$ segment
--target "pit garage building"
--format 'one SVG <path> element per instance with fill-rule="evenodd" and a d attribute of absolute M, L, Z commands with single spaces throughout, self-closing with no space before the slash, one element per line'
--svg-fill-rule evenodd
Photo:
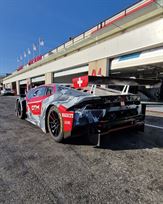
<path fill-rule="evenodd" d="M 9 76 L 4 79 L 3 82 L 4 86 L 12 88 L 16 90 L 17 94 L 23 93 L 27 89 L 33 86 L 55 82 L 70 82 L 73 77 L 84 75 L 95 75 L 100 74 L 106 76 L 112 75 L 120 77 L 119 76 L 154 78 L 159 78 L 163 79 L 163 0 L 143 0 L 110 18 L 102 22 L 96 26 L 76 37 L 71 39 L 43 56 L 39 56 L 33 59 L 27 64 L 19 68 Z"/>

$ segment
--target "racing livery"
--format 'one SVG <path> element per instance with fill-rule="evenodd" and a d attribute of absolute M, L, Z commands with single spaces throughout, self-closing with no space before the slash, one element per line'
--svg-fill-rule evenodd
<path fill-rule="evenodd" d="M 114 131 L 129 128 L 135 128 L 143 131 L 144 127 L 145 110 L 140 101 L 140 96 L 128 93 L 129 85 L 137 86 L 138 85 L 144 85 L 144 80 L 126 79 L 118 79 L 107 77 L 84 76 L 73 79 L 73 84 L 58 84 L 42 85 L 32 89 L 24 96 L 18 97 L 16 101 L 16 114 L 20 119 L 25 119 L 38 126 L 46 133 L 49 132 L 56 142 L 62 142 L 64 138 L 83 135 L 87 133 L 93 138 L 95 139 L 99 131 L 101 136 Z M 124 86 L 123 91 L 118 91 L 114 89 L 107 88 L 109 84 L 118 84 Z M 152 80 L 148 80 L 148 84 L 153 85 L 157 83 Z"/>

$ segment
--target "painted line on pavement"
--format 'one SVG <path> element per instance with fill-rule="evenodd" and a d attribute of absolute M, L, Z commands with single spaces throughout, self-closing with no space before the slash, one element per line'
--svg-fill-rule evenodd
<path fill-rule="evenodd" d="M 145 124 L 145 126 L 150 127 L 161 129 L 163 130 L 163 127 L 159 126 L 157 126 L 149 124 Z"/>

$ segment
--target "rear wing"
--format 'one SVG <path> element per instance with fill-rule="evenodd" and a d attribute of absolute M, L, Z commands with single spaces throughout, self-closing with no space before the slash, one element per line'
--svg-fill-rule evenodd
<path fill-rule="evenodd" d="M 88 84 L 93 85 L 108 85 L 125 86 L 146 86 L 150 88 L 151 87 L 155 87 L 157 88 L 161 86 L 161 80 L 147 79 L 141 79 L 127 78 L 115 77 L 93 76 L 80 76 L 82 77 L 75 78 L 71 81 L 73 81 L 74 88 L 80 88 L 88 86 Z"/>
<path fill-rule="evenodd" d="M 103 84 L 104 85 L 114 85 L 123 86 L 127 85 L 132 86 L 151 86 L 160 87 L 161 83 L 161 80 L 145 79 L 141 78 L 143 79 L 128 78 L 106 77 L 92 76 L 90 76 L 88 77 L 89 83 L 93 83 L 101 85 Z"/>
<path fill-rule="evenodd" d="M 105 85 L 120 86 L 124 86 L 123 91 L 122 89 L 122 94 L 127 94 L 130 86 L 144 86 L 147 88 L 160 88 L 161 84 L 161 80 L 147 79 L 143 79 L 127 78 L 115 77 L 93 76 L 80 76 L 82 77 L 75 78 L 72 80 L 74 88 L 83 88 L 89 86 L 87 85 L 92 85 L 91 90 L 91 92 L 94 92 L 95 90 L 97 85 Z"/>

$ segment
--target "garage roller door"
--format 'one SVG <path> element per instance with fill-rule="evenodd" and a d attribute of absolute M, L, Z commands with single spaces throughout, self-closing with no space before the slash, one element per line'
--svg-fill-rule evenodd
<path fill-rule="evenodd" d="M 59 72 L 54 73 L 54 82 L 61 83 L 71 83 L 73 78 L 76 77 L 82 76 L 84 75 L 88 75 L 88 65 L 81 67 L 72 69 L 66 70 Z"/>

